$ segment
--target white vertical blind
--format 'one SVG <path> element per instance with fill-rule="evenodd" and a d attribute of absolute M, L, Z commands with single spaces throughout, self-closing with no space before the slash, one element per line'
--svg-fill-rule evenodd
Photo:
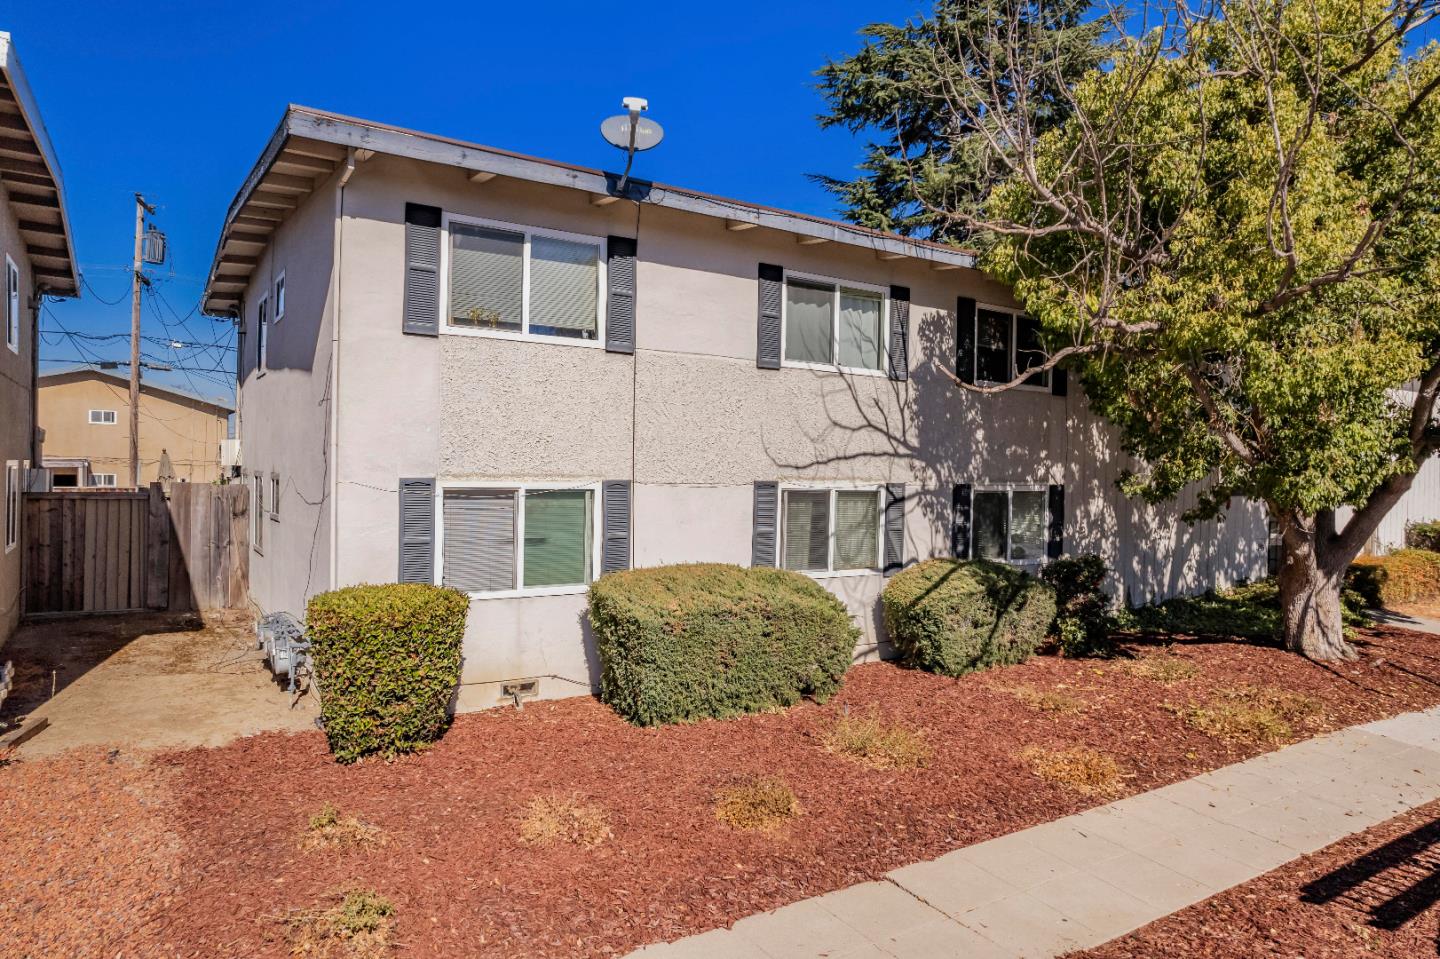
<path fill-rule="evenodd" d="M 516 490 L 446 490 L 443 496 L 443 585 L 470 592 L 514 589 L 516 564 L 515 549 Z"/>
<path fill-rule="evenodd" d="M 1011 547 L 1010 558 L 1016 561 L 1037 561 L 1044 558 L 1047 514 L 1047 493 L 1043 490 L 1017 490 L 1012 492 L 1010 543 Z"/>
<path fill-rule="evenodd" d="M 1008 494 L 1004 491 L 985 490 L 974 492 L 972 502 L 973 556 L 978 559 L 1005 560 L 1008 534 Z"/>
<path fill-rule="evenodd" d="M 881 366 L 882 298 L 878 293 L 841 289 L 840 294 L 839 337 L 839 365 L 847 367 L 879 370 Z"/>
<path fill-rule="evenodd" d="M 796 362 L 829 364 L 833 362 L 833 335 L 832 314 L 834 306 L 834 288 L 798 280 L 788 280 L 786 284 L 785 325 L 785 359 Z"/>
<path fill-rule="evenodd" d="M 524 234 L 453 222 L 450 224 L 449 313 L 453 325 L 515 331 L 521 330 L 523 315 L 523 272 Z"/>
<path fill-rule="evenodd" d="M 834 568 L 838 570 L 863 569 L 873 568 L 877 565 L 878 497 L 873 490 L 840 491 L 836 494 L 835 543 Z"/>
<path fill-rule="evenodd" d="M 596 245 L 534 235 L 531 240 L 530 290 L 530 332 L 594 339 L 598 336 L 598 307 L 599 249 Z"/>
<path fill-rule="evenodd" d="M 830 492 L 826 490 L 791 490 L 784 493 L 784 524 L 783 567 L 791 570 L 824 571 L 829 567 L 829 508 Z"/>

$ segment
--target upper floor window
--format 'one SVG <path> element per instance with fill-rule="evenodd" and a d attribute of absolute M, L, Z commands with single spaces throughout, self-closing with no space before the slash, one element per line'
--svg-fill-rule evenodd
<path fill-rule="evenodd" d="M 872 372 L 882 372 L 884 360 L 883 346 L 886 329 L 884 292 L 881 288 L 786 273 L 782 334 L 784 359 L 787 364 Z"/>
<path fill-rule="evenodd" d="M 876 488 L 851 489 L 841 488 L 829 489 L 791 488 L 782 491 L 781 544 L 782 566 L 787 569 L 815 573 L 873 570 L 880 567 L 880 490 Z"/>
<path fill-rule="evenodd" d="M 275 281 L 274 288 L 274 322 L 279 323 L 285 315 L 286 303 L 286 278 L 283 271 Z"/>
<path fill-rule="evenodd" d="M 259 371 L 263 371 L 268 368 L 268 338 L 270 318 L 270 300 L 268 294 L 261 297 L 257 307 L 256 367 Z"/>
<path fill-rule="evenodd" d="M 544 336 L 598 344 L 603 340 L 604 300 L 603 239 L 515 226 L 447 217 L 447 326 L 452 330 L 482 332 L 515 336 Z"/>
<path fill-rule="evenodd" d="M 5 467 L 5 546 L 7 553 L 18 544 L 21 519 L 21 465 L 19 461 L 8 461 Z"/>
<path fill-rule="evenodd" d="M 1047 354 L 1040 344 L 1040 326 L 1037 320 L 1013 312 L 981 307 L 976 310 L 975 361 L 974 379 L 978 382 L 997 383 L 1009 382 L 1026 371 L 1045 362 Z M 1050 389 L 1051 370 L 1046 370 L 1032 375 L 1023 382 L 1026 387 Z"/>
<path fill-rule="evenodd" d="M 495 594 L 578 591 L 591 581 L 597 560 L 596 491 L 594 487 L 559 489 L 515 486 L 507 487 L 451 487 L 441 493 L 440 582 L 471 593 Z"/>
<path fill-rule="evenodd" d="M 19 353 L 20 325 L 20 282 L 18 269 L 8 254 L 5 258 L 5 280 L 6 344 L 12 352 Z"/>
<path fill-rule="evenodd" d="M 977 488 L 973 494 L 972 546 L 971 555 L 976 558 L 1019 563 L 1039 563 L 1045 559 L 1048 515 L 1047 487 Z"/>
<path fill-rule="evenodd" d="M 117 423 L 117 412 L 113 410 L 90 409 L 88 415 L 88 423 L 98 425 L 113 425 Z"/>

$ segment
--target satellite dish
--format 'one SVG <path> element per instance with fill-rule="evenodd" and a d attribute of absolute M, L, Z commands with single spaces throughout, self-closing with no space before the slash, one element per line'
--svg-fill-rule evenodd
<path fill-rule="evenodd" d="M 664 135 L 663 129 L 657 122 L 631 114 L 613 116 L 602 121 L 601 132 L 607 142 L 621 150 L 641 152 L 649 150 L 660 144 Z"/>

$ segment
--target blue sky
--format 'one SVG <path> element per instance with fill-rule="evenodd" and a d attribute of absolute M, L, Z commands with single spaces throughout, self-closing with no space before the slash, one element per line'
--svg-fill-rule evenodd
<path fill-rule="evenodd" d="M 81 300 L 50 303 L 40 328 L 96 336 L 129 333 L 128 279 L 135 190 L 158 204 L 158 221 L 170 239 L 171 262 L 153 271 L 158 295 L 145 309 L 144 334 L 185 343 L 233 343 L 230 325 L 201 317 L 196 306 L 225 209 L 289 101 L 574 163 L 615 169 L 620 154 L 601 140 L 597 125 L 628 95 L 646 96 L 668 136 L 662 147 L 637 159 L 636 175 L 824 216 L 836 213 L 833 200 L 804 174 L 846 175 L 860 158 L 862 144 L 843 131 L 821 131 L 813 118 L 822 108 L 812 73 L 828 59 L 858 48 L 857 30 L 873 20 L 900 21 L 927 6 L 922 0 L 777 4 L 739 0 L 726 4 L 467 3 L 275 2 L 150 1 L 141 9 L 129 4 L 75 0 L 63 3 L 9 3 L 0 8 L 0 30 L 10 31 L 61 161 L 77 254 L 88 286 Z M 42 338 L 42 359 L 128 358 L 127 339 L 79 339 L 51 332 Z M 148 340 L 144 351 L 159 360 L 201 368 L 229 368 L 234 354 L 218 348 L 176 350 Z M 225 395 L 232 385 L 224 373 L 146 374 L 209 395 Z"/>

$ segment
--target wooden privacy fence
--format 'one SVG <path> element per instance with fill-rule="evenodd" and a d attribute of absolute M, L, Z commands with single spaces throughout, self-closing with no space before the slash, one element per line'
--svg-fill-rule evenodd
<path fill-rule="evenodd" d="M 249 491 L 242 485 L 176 484 L 152 484 L 147 491 L 73 490 L 25 494 L 25 610 L 30 614 L 151 610 L 182 611 L 242 607 L 247 600 Z"/>

